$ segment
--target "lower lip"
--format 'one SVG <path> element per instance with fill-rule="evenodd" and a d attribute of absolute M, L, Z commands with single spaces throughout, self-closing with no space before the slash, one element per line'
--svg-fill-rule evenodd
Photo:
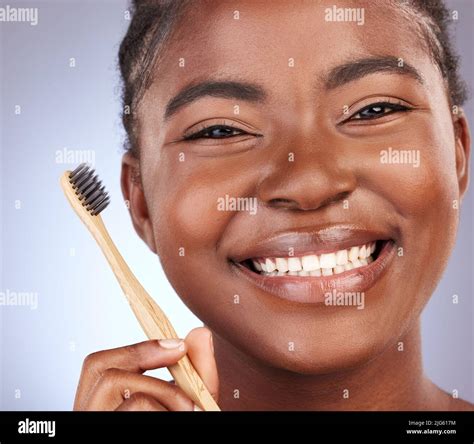
<path fill-rule="evenodd" d="M 266 292 L 274 295 L 286 300 L 295 302 L 319 304 L 324 303 L 326 294 L 335 290 L 338 292 L 363 292 L 368 290 L 375 285 L 388 268 L 395 254 L 395 244 L 391 241 L 386 241 L 376 260 L 367 265 L 335 275 L 318 277 L 310 276 L 265 276 L 254 272 L 240 264 L 234 264 L 239 274 L 246 278 Z"/>

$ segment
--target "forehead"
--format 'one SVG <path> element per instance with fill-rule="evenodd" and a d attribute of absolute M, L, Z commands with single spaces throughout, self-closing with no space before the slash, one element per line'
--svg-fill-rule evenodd
<path fill-rule="evenodd" d="M 335 3 L 329 0 L 236 0 L 232 1 L 208 0 L 194 0 L 191 4 L 168 45 L 155 73 L 156 87 L 167 97 L 190 82 L 213 78 L 235 77 L 256 80 L 272 89 L 285 84 L 285 80 L 295 79 L 294 71 L 288 70 L 291 59 L 299 74 L 298 83 L 306 78 L 320 79 L 333 67 L 352 59 L 374 56 L 391 56 L 403 59 L 421 70 L 432 68 L 427 51 L 414 23 L 414 19 L 390 0 L 379 1 L 367 0 L 342 0 Z"/>

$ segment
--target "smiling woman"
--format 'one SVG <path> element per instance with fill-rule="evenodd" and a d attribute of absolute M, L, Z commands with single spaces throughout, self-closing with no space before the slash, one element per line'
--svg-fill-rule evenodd
<path fill-rule="evenodd" d="M 76 400 L 76 408 L 179 410 L 191 409 L 189 401 L 174 385 L 138 374 L 145 369 L 167 365 L 187 352 L 222 410 L 469 410 L 473 406 L 442 391 L 424 376 L 420 348 L 420 315 L 442 275 L 456 238 L 460 203 L 467 189 L 470 139 L 467 122 L 461 107 L 466 94 L 448 37 L 449 13 L 440 1 L 338 1 L 338 8 L 360 8 L 363 21 L 326 19 L 332 1 L 242 0 L 157 1 L 135 0 L 133 19 L 120 49 L 120 65 L 124 83 L 124 124 L 130 140 L 122 163 L 122 187 L 136 231 L 159 258 L 167 276 L 179 296 L 207 327 L 192 331 L 185 341 L 187 349 L 169 343 L 160 348 L 147 343 L 126 348 L 96 353 L 86 361 Z M 253 214 L 245 209 L 217 205 L 224 199 L 256 202 Z M 122 387 L 134 387 L 134 400 L 111 395 Z M 109 370 L 108 383 L 96 384 L 96 376 Z"/>

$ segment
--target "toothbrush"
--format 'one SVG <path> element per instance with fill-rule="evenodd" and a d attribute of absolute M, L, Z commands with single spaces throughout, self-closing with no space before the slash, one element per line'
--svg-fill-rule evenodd
<path fill-rule="evenodd" d="M 101 248 L 112 269 L 136 317 L 145 333 L 149 339 L 157 339 L 176 338 L 177 335 L 172 325 L 164 313 L 141 285 L 128 266 L 113 242 L 107 230 L 99 213 L 105 209 L 110 201 L 108 194 L 95 172 L 88 165 L 83 163 L 73 171 L 65 171 L 60 180 L 61 186 L 69 202 L 79 217 L 89 230 Z M 219 407 L 209 392 L 186 354 L 182 359 L 168 368 L 175 381 L 200 409 L 206 411 L 220 411 Z"/>

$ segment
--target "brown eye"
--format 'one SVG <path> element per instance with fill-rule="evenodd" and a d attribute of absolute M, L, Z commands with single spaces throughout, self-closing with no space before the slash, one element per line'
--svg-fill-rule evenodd
<path fill-rule="evenodd" d="M 367 120 L 376 119 L 388 114 L 396 112 L 402 112 L 407 111 L 410 109 L 404 105 L 385 102 L 380 102 L 382 103 L 377 103 L 366 106 L 351 117 L 350 120 Z"/>
<path fill-rule="evenodd" d="M 185 140 L 193 140 L 202 138 L 209 139 L 218 139 L 227 138 L 239 135 L 246 134 L 244 131 L 229 126 L 223 125 L 212 125 L 186 137 Z"/>

